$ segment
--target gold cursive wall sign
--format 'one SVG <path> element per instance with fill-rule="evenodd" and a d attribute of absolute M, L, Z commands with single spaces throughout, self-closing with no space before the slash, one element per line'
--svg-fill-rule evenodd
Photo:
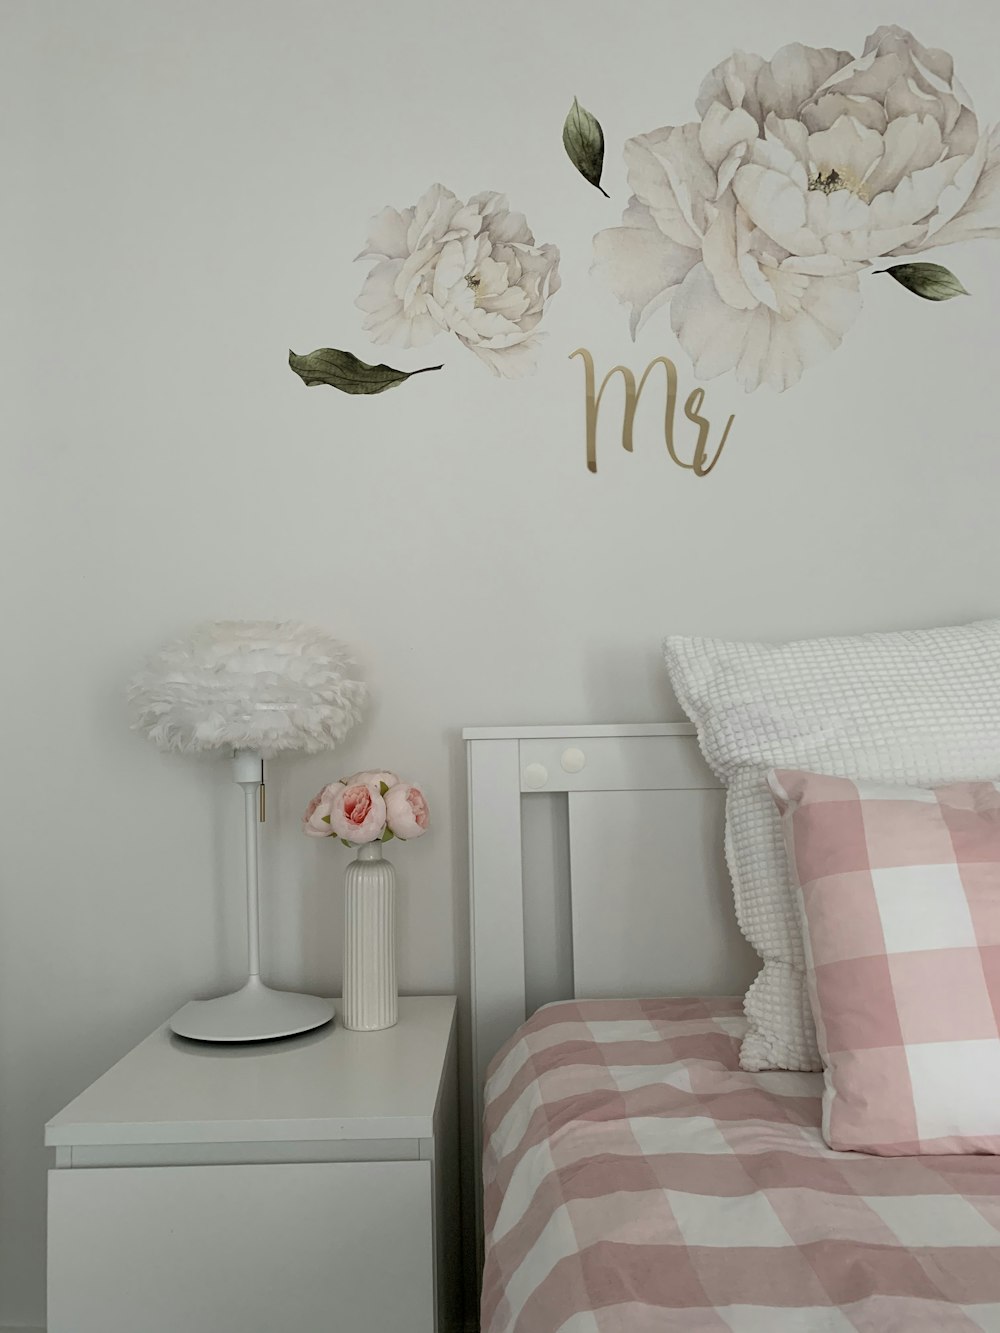
<path fill-rule="evenodd" d="M 586 348 L 579 348 L 569 356 L 583 359 L 585 374 L 586 436 L 586 457 L 588 471 L 597 472 L 597 423 L 602 397 L 609 382 L 617 374 L 621 374 L 625 395 L 621 439 L 623 448 L 632 453 L 634 422 L 640 397 L 654 368 L 661 365 L 665 370 L 667 390 L 664 417 L 664 439 L 670 459 L 680 467 L 691 470 L 699 477 L 707 476 L 717 464 L 728 439 L 735 416 L 730 415 L 715 453 L 708 459 L 710 424 L 708 419 L 700 414 L 705 398 L 705 390 L 697 387 L 686 398 L 683 408 L 684 415 L 698 430 L 690 462 L 678 454 L 675 442 L 675 423 L 677 408 L 678 375 L 675 364 L 665 356 L 655 357 L 645 369 L 637 383 L 634 373 L 624 365 L 616 365 L 606 374 L 597 390 L 593 356 Z"/>

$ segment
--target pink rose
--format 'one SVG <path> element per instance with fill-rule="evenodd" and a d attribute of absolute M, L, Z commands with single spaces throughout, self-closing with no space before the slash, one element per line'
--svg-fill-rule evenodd
<path fill-rule="evenodd" d="M 399 783 L 386 792 L 384 801 L 389 828 L 396 837 L 405 840 L 421 836 L 429 827 L 429 815 L 427 803 L 420 788 L 415 785 Z"/>
<path fill-rule="evenodd" d="M 367 786 L 374 785 L 379 790 L 382 784 L 390 788 L 399 783 L 400 779 L 397 775 L 389 771 L 377 770 L 370 770 L 357 773 L 348 778 L 342 780 L 346 786 L 363 785 Z"/>
<path fill-rule="evenodd" d="M 329 817 L 335 792 L 342 784 L 334 783 L 325 787 L 310 801 L 302 820 L 303 832 L 310 836 L 319 837 L 328 837 L 333 835 Z"/>
<path fill-rule="evenodd" d="M 377 785 L 354 783 L 350 785 L 335 784 L 330 811 L 330 826 L 334 834 L 353 844 L 366 844 L 379 839 L 383 834 L 386 823 L 386 805 Z"/>

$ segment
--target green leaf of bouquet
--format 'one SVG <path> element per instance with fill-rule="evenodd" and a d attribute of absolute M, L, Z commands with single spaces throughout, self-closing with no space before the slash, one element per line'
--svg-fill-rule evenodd
<path fill-rule="evenodd" d="M 388 784 L 383 781 L 380 784 L 380 794 L 383 796 L 388 792 L 389 788 Z"/>
<path fill-rule="evenodd" d="M 381 840 L 383 843 L 393 839 L 395 836 L 393 832 L 389 829 L 387 827 L 382 836 Z"/>
<path fill-rule="evenodd" d="M 604 155 L 604 135 L 599 121 L 574 98 L 573 104 L 565 120 L 562 136 L 564 148 L 570 160 L 583 177 L 609 199 L 610 197 L 601 185 Z"/>
<path fill-rule="evenodd" d="M 341 838 L 342 845 L 349 847 L 353 845 L 346 839 Z"/>
<path fill-rule="evenodd" d="M 970 295 L 957 277 L 947 268 L 937 263 L 919 262 L 894 266 L 878 272 L 889 273 L 898 282 L 908 290 L 925 299 L 935 301 L 949 300 L 959 295 Z"/>
<path fill-rule="evenodd" d="M 370 365 L 347 351 L 331 348 L 322 348 L 305 355 L 299 355 L 289 350 L 289 365 L 294 372 L 299 375 L 307 386 L 329 385 L 349 394 L 371 395 L 381 393 L 402 383 L 415 375 L 441 369 L 441 365 L 426 367 L 410 372 L 401 371 L 384 364 Z"/>

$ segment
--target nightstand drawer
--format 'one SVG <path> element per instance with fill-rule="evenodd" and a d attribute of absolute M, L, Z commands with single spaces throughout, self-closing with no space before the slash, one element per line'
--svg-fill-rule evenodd
<path fill-rule="evenodd" d="M 431 1164 L 425 1160 L 56 1170 L 49 1175 L 49 1333 L 279 1333 L 434 1333 L 434 1280 Z"/>

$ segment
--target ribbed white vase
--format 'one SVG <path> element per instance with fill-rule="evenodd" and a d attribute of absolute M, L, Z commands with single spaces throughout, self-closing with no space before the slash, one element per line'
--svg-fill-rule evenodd
<path fill-rule="evenodd" d="M 359 847 L 356 859 L 347 866 L 346 877 L 342 1023 L 346 1029 L 365 1031 L 385 1029 L 395 1025 L 398 1019 L 395 930 L 395 875 L 393 865 L 382 858 L 382 843 L 376 842 Z"/>

